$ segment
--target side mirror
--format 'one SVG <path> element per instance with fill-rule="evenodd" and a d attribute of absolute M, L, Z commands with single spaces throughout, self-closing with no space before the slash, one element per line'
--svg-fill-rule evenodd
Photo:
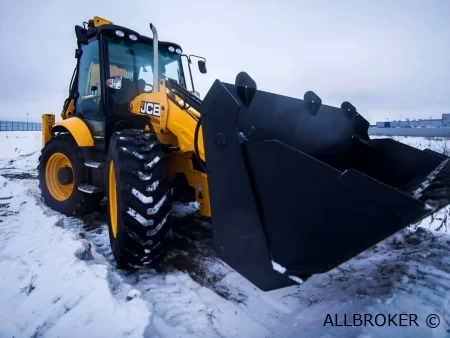
<path fill-rule="evenodd" d="M 87 30 L 82 27 L 77 25 L 76 27 L 75 25 L 75 31 L 77 40 L 82 44 L 87 45 L 88 43 Z"/>
<path fill-rule="evenodd" d="M 203 74 L 207 73 L 207 71 L 205 61 L 201 60 L 199 60 L 198 63 L 199 71 Z"/>

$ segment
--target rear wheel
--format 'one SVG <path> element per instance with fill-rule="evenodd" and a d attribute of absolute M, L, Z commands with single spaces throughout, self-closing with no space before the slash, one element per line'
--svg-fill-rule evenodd
<path fill-rule="evenodd" d="M 78 190 L 78 186 L 85 182 L 86 173 L 84 163 L 84 158 L 81 152 L 73 138 L 70 134 L 61 134 L 52 138 L 45 146 L 42 150 L 38 166 L 39 186 L 44 202 L 51 208 L 68 216 L 80 216 L 92 210 L 93 198 Z"/>
<path fill-rule="evenodd" d="M 172 190 L 168 180 L 168 175 L 165 163 L 165 155 L 157 138 L 154 134 L 140 130 L 123 130 L 112 134 L 105 169 L 106 181 L 104 185 L 107 190 L 108 204 L 109 234 L 112 251 L 119 268 L 135 268 L 149 266 L 164 254 L 166 248 L 167 236 L 170 231 L 168 220 L 172 207 Z"/>

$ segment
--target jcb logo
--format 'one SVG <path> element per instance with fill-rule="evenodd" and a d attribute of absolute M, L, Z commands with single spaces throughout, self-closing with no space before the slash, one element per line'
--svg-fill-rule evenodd
<path fill-rule="evenodd" d="M 141 104 L 140 112 L 144 114 L 146 114 L 159 117 L 160 115 L 160 104 L 151 102 L 142 101 Z"/>

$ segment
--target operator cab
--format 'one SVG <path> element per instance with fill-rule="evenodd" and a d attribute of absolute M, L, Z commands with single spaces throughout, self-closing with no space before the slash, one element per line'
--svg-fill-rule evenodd
<path fill-rule="evenodd" d="M 191 56 L 184 55 L 180 46 L 174 43 L 158 41 L 158 65 L 157 77 L 154 76 L 154 52 L 153 39 L 139 34 L 127 28 L 115 25 L 109 22 L 102 22 L 96 26 L 91 20 L 87 27 L 75 26 L 78 48 L 76 52 L 77 64 L 71 85 L 69 99 L 73 99 L 75 108 L 71 115 L 77 116 L 83 119 L 94 137 L 99 138 L 109 137 L 116 128 L 116 124 L 122 121 L 130 121 L 129 103 L 139 94 L 153 92 L 156 87 L 154 81 L 173 79 L 182 87 L 187 88 L 182 61 L 182 57 L 187 58 L 193 91 L 194 89 L 190 66 Z M 199 61 L 199 68 L 202 73 L 206 72 L 204 61 Z"/>

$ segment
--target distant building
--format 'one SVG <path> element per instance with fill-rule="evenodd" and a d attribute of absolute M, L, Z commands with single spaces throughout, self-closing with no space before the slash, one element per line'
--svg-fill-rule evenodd
<path fill-rule="evenodd" d="M 397 120 L 381 122 L 376 122 L 376 127 L 379 128 L 398 128 L 398 127 L 402 128 L 423 127 L 450 127 L 450 114 L 442 114 L 442 119 L 418 119 L 402 121 L 395 121 Z"/>
<path fill-rule="evenodd" d="M 450 114 L 442 114 L 442 118 L 443 126 L 446 127 L 450 127 Z"/>

